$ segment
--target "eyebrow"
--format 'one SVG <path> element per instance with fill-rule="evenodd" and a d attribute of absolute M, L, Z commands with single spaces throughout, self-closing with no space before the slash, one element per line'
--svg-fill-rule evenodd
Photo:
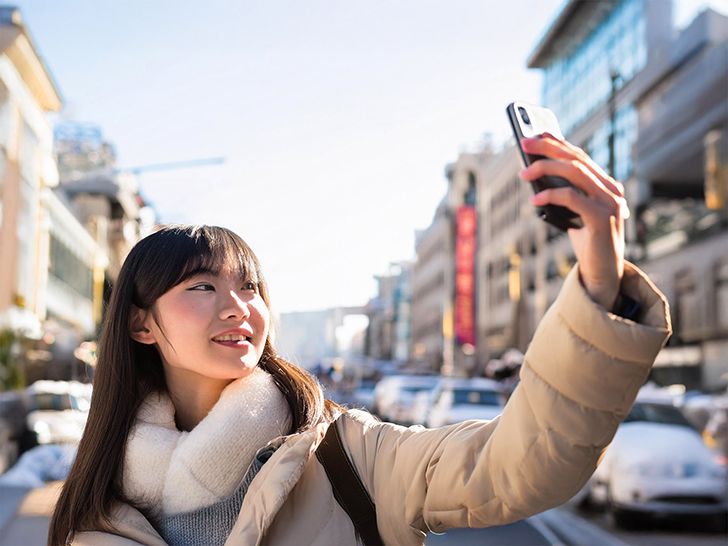
<path fill-rule="evenodd" d="M 201 267 L 188 272 L 184 275 L 180 281 L 180 283 L 190 279 L 197 276 L 208 275 L 216 278 L 219 277 L 219 271 L 215 271 L 209 268 Z"/>
<path fill-rule="evenodd" d="M 209 268 L 201 267 L 191 271 L 184 275 L 180 282 L 181 283 L 198 276 L 208 275 L 219 279 L 221 271 L 217 270 L 213 270 Z M 240 276 L 241 280 L 245 281 L 250 280 L 256 282 L 249 274 L 245 274 Z"/>

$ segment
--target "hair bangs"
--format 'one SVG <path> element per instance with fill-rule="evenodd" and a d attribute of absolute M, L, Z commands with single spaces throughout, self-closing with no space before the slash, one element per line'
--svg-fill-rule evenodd
<path fill-rule="evenodd" d="M 141 308 L 149 308 L 164 293 L 188 279 L 194 276 L 207 273 L 218 276 L 227 268 L 239 275 L 241 279 L 253 281 L 267 300 L 267 294 L 259 263 L 251 249 L 239 236 L 224 228 L 213 226 L 191 226 L 179 225 L 163 227 L 140 241 L 138 252 L 142 254 L 140 268 L 149 274 L 136 277 L 134 303 Z"/>
<path fill-rule="evenodd" d="M 189 245 L 185 245 L 183 255 L 179 257 L 182 262 L 178 268 L 179 274 L 173 285 L 175 286 L 194 276 L 207 273 L 218 276 L 225 270 L 230 270 L 242 279 L 251 281 L 259 286 L 263 281 L 259 264 L 250 247 L 236 234 L 226 229 L 213 226 L 196 226 L 190 231 Z"/>

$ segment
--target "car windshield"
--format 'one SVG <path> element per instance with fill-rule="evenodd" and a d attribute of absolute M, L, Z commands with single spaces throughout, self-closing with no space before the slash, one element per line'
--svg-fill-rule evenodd
<path fill-rule="evenodd" d="M 453 404 L 467 404 L 500 406 L 501 405 L 499 393 L 490 390 L 455 389 L 453 393 L 454 395 Z"/>
<path fill-rule="evenodd" d="M 55 393 L 42 392 L 34 393 L 30 398 L 29 411 L 41 410 L 48 411 L 60 411 L 72 409 L 84 411 L 88 411 L 89 403 L 87 399 L 78 397 L 67 393 Z"/>
<path fill-rule="evenodd" d="M 680 411 L 676 408 L 668 405 L 658 404 L 651 404 L 637 403 L 633 407 L 623 422 L 648 422 L 686 426 L 692 428 L 690 424 Z"/>
<path fill-rule="evenodd" d="M 401 393 L 402 392 L 416 394 L 422 391 L 433 390 L 434 386 L 404 386 L 400 388 Z"/>

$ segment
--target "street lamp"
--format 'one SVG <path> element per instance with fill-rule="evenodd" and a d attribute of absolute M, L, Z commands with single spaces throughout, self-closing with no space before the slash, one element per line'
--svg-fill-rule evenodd
<path fill-rule="evenodd" d="M 615 178 L 615 146 L 616 124 L 616 100 L 617 84 L 621 77 L 619 72 L 615 69 L 610 69 L 611 89 L 609 99 L 610 133 L 608 141 L 609 155 L 609 159 L 608 170 L 611 177 Z"/>

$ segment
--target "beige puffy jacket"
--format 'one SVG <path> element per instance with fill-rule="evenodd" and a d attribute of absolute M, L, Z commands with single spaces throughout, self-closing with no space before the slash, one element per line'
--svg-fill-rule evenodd
<path fill-rule="evenodd" d="M 667 301 L 638 269 L 627 263 L 621 291 L 640 302 L 644 313 L 640 324 L 617 317 L 592 302 L 579 282 L 577 266 L 570 272 L 558 298 L 542 320 L 526 354 L 518 385 L 501 416 L 489 422 L 471 421 L 437 429 L 407 428 L 377 421 L 365 413 L 352 411 L 339 420 L 340 435 L 347 451 L 376 506 L 379 531 L 385 544 L 422 544 L 427 530 L 441 532 L 454 527 L 484 527 L 515 522 L 568 501 L 587 481 L 642 386 L 656 356 L 670 334 Z M 323 468 L 313 454 L 328 425 L 323 424 L 309 431 L 277 439 L 278 449 L 253 480 L 226 545 L 356 545 L 353 523 L 335 500 Z M 87 531 L 76 535 L 73 545 L 95 545 L 166 544 L 141 513 L 128 505 L 119 505 L 114 514 L 118 535 Z"/>

